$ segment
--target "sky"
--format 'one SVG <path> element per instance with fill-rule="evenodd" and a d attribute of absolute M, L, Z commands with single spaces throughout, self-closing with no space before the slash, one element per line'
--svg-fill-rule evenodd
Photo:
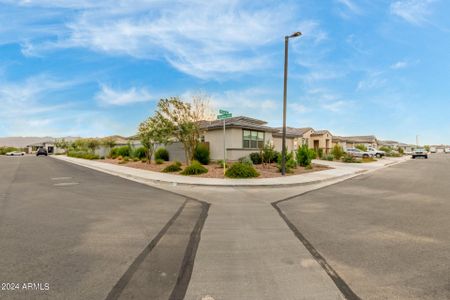
<path fill-rule="evenodd" d="M 0 136 L 78 136 L 91 137 L 118 134 L 127 136 L 135 133 L 139 123 L 152 115 L 159 99 L 177 96 L 187 101 L 196 93 L 209 94 L 214 110 L 225 109 L 235 116 L 243 115 L 264 120 L 271 126 L 281 126 L 282 120 L 284 37 L 299 30 L 303 35 L 289 42 L 288 125 L 294 127 L 312 127 L 318 130 L 327 129 L 336 135 L 375 135 L 380 139 L 415 143 L 417 134 L 421 144 L 450 144 L 450 7 L 446 0 L 367 0 L 223 1 L 95 0 L 0 0 Z"/>

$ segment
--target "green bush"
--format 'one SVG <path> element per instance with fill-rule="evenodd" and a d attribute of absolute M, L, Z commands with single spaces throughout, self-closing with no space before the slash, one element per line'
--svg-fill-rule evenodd
<path fill-rule="evenodd" d="M 317 156 L 321 159 L 323 156 L 323 149 L 321 148 L 319 148 L 317 154 Z"/>
<path fill-rule="evenodd" d="M 169 152 L 164 148 L 158 148 L 155 153 L 154 155 L 155 159 L 155 161 L 159 159 L 161 160 L 168 161 L 169 161 Z"/>
<path fill-rule="evenodd" d="M 390 153 L 393 149 L 391 147 L 387 146 L 382 146 L 378 149 L 387 153 Z"/>
<path fill-rule="evenodd" d="M 278 157 L 277 153 L 274 149 L 274 145 L 269 144 L 271 143 L 266 143 L 262 149 L 261 150 L 261 159 L 263 163 L 269 163 L 276 162 L 278 159 Z"/>
<path fill-rule="evenodd" d="M 344 155 L 344 151 L 342 147 L 340 145 L 336 144 L 333 148 L 331 152 L 331 153 L 334 157 L 335 159 L 340 160 L 343 155 Z"/>
<path fill-rule="evenodd" d="M 257 177 L 260 175 L 259 174 L 255 169 L 252 164 L 240 162 L 238 162 L 233 164 L 230 168 L 226 170 L 225 176 L 229 177 L 230 178 L 250 178 Z"/>
<path fill-rule="evenodd" d="M 0 155 L 4 155 L 9 152 L 19 151 L 19 149 L 14 147 L 0 147 Z"/>
<path fill-rule="evenodd" d="M 218 160 L 216 163 L 218 164 L 219 168 L 223 168 L 224 166 L 224 160 Z M 228 165 L 229 164 L 225 163 L 225 167 L 228 167 Z"/>
<path fill-rule="evenodd" d="M 89 152 L 83 151 L 77 151 L 73 150 L 67 152 L 67 156 L 72 157 L 86 159 L 91 160 L 98 159 L 101 158 L 97 155 Z"/>
<path fill-rule="evenodd" d="M 194 160 L 196 160 L 202 164 L 205 165 L 209 164 L 210 160 L 210 152 L 208 146 L 204 144 L 198 144 L 194 151 L 193 156 Z"/>
<path fill-rule="evenodd" d="M 253 163 L 253 164 L 257 165 L 255 164 L 261 164 L 262 162 L 262 157 L 260 153 L 256 152 L 252 153 L 249 156 Z"/>
<path fill-rule="evenodd" d="M 193 160 L 195 161 L 192 161 L 191 165 L 187 166 L 181 173 L 183 175 L 197 175 L 205 173 L 209 172 L 208 171 L 208 169 L 203 166 L 202 166 L 200 162 Z"/>
<path fill-rule="evenodd" d="M 147 163 L 148 161 L 148 159 L 146 158 L 142 158 L 141 161 L 143 163 Z"/>
<path fill-rule="evenodd" d="M 124 146 L 116 147 L 112 149 L 111 150 L 110 155 L 112 158 L 116 158 L 120 156 L 124 157 L 128 157 L 131 156 L 132 152 L 132 150 L 130 146 L 128 145 Z"/>
<path fill-rule="evenodd" d="M 324 159 L 328 161 L 333 161 L 334 159 L 334 158 L 333 154 L 329 154 L 325 156 Z"/>
<path fill-rule="evenodd" d="M 346 163 L 356 163 L 361 162 L 357 160 L 354 156 L 347 154 L 346 154 L 342 157 L 342 161 Z"/>
<path fill-rule="evenodd" d="M 360 150 L 365 152 L 367 151 L 367 147 L 366 146 L 362 144 L 359 144 L 354 147 Z"/>
<path fill-rule="evenodd" d="M 298 165 L 305 167 L 311 164 L 312 158 L 313 160 L 316 156 L 316 154 L 314 150 L 313 149 L 309 149 L 307 145 L 303 145 L 300 147 L 298 147 L 296 155 Z"/>
<path fill-rule="evenodd" d="M 142 159 L 146 158 L 147 154 L 147 152 L 145 148 L 146 147 L 138 147 L 140 148 L 136 148 L 133 152 L 133 157 L 138 159 Z"/>
<path fill-rule="evenodd" d="M 140 159 L 138 157 L 134 157 L 131 159 L 135 162 L 139 161 Z"/>
<path fill-rule="evenodd" d="M 309 166 L 305 166 L 306 171 L 307 170 L 309 170 L 313 169 L 312 165 L 307 165 Z"/>
<path fill-rule="evenodd" d="M 164 160 L 159 158 L 155 160 L 155 163 L 158 164 L 163 164 L 164 162 Z"/>
<path fill-rule="evenodd" d="M 287 173 L 292 173 L 293 171 L 293 169 L 297 168 L 297 162 L 293 159 L 292 154 L 291 154 L 289 159 L 286 160 L 285 169 Z M 277 166 L 279 171 L 281 172 L 282 171 L 282 167 L 280 162 Z"/>
<path fill-rule="evenodd" d="M 245 156 L 240 158 L 239 157 L 238 162 L 248 164 L 253 165 L 253 163 L 251 159 L 247 156 Z"/>
<path fill-rule="evenodd" d="M 162 171 L 163 172 L 177 172 L 182 170 L 181 165 L 181 163 L 177 161 L 176 161 L 171 164 L 165 167 Z"/>

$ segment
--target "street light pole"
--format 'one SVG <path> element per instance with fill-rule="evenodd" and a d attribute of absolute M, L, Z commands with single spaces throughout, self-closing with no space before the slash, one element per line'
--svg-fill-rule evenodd
<path fill-rule="evenodd" d="M 284 72 L 284 81 L 283 104 L 283 119 L 282 142 L 282 160 L 281 165 L 282 169 L 281 172 L 284 177 L 286 170 L 286 120 L 287 98 L 287 87 L 288 65 L 288 48 L 289 38 L 293 38 L 301 36 L 301 32 L 295 32 L 295 33 L 289 36 L 285 36 L 285 49 Z"/>

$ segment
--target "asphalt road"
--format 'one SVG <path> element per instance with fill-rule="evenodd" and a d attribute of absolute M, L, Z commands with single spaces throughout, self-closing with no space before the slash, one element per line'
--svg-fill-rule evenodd
<path fill-rule="evenodd" d="M 389 168 L 353 178 L 344 182 L 317 190 L 277 203 L 298 237 L 311 247 L 310 251 L 317 251 L 316 258 L 323 259 L 323 263 L 331 268 L 339 278 L 361 299 L 450 299 L 450 155 L 434 154 L 428 160 L 422 159 L 413 160 Z"/>
<path fill-rule="evenodd" d="M 24 157 L 0 157 L 0 269 L 0 299 L 120 299 L 140 298 L 155 299 L 181 299 L 187 288 L 203 222 L 206 217 L 208 207 L 203 203 L 181 196 L 120 178 L 49 158 L 28 156 Z"/>

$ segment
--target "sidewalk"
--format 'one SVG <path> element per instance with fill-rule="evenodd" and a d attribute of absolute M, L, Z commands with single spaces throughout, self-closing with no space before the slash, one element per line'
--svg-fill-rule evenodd
<path fill-rule="evenodd" d="M 129 167 L 110 164 L 99 161 L 94 161 L 63 156 L 51 156 L 54 158 L 69 162 L 100 171 L 130 179 L 135 179 L 151 183 L 177 185 L 214 186 L 257 187 L 270 186 L 297 186 L 315 184 L 341 178 L 350 177 L 367 171 L 381 168 L 396 163 L 402 162 L 406 158 L 387 158 L 371 163 L 350 164 L 320 160 L 314 160 L 313 162 L 319 164 L 325 165 L 335 168 L 333 169 L 283 177 L 254 179 L 231 179 L 203 178 L 191 176 L 185 176 L 169 174 L 138 169 Z"/>

